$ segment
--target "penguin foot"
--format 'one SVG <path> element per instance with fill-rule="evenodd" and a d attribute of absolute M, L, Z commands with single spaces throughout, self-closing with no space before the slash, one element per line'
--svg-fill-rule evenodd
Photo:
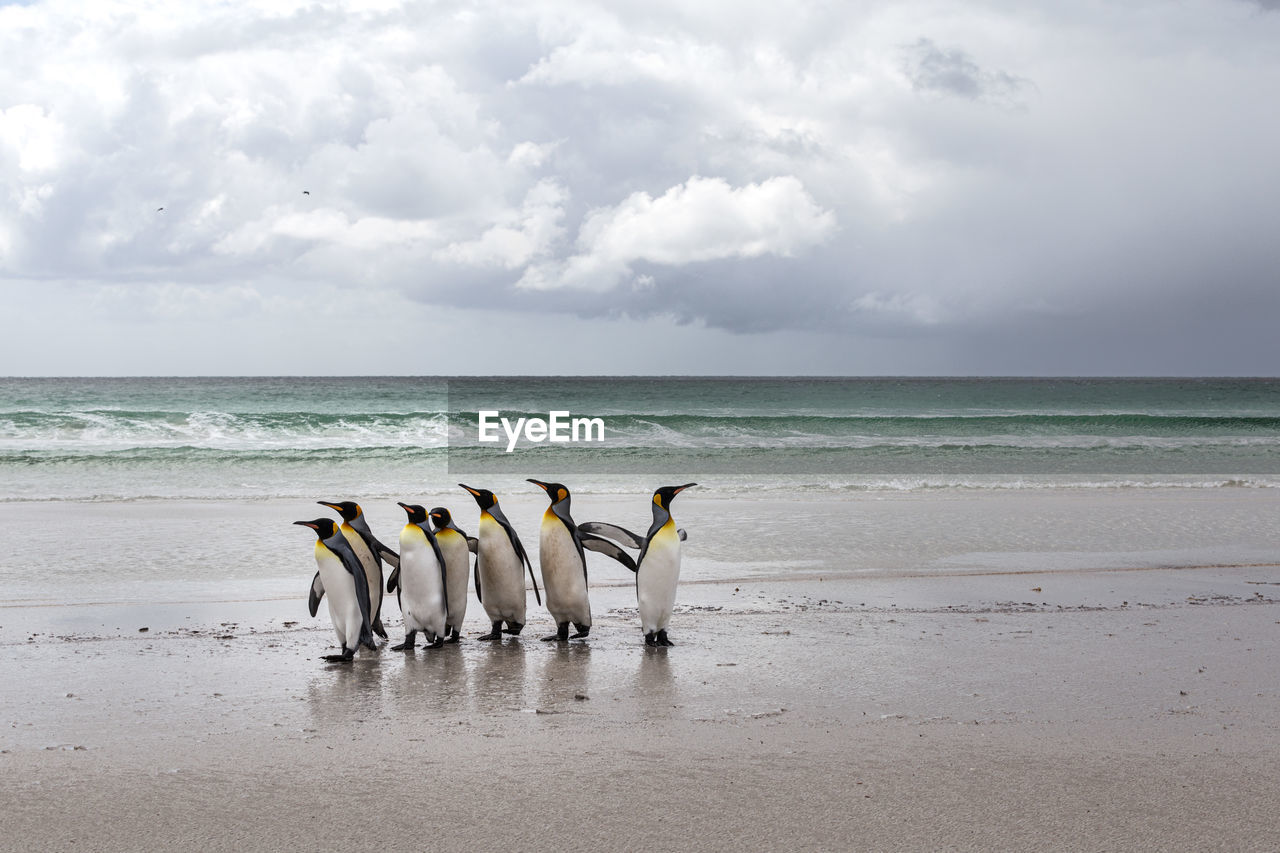
<path fill-rule="evenodd" d="M 508 620 L 507 623 L 507 628 L 502 632 L 515 636 L 519 635 L 524 627 L 524 623 L 512 622 Z"/>
<path fill-rule="evenodd" d="M 675 644 L 668 639 L 667 634 L 665 630 L 659 630 L 656 636 L 657 645 L 665 647 L 673 647 Z"/>
<path fill-rule="evenodd" d="M 542 641 L 567 641 L 569 622 L 557 623 L 557 633 L 539 638 Z"/>
<path fill-rule="evenodd" d="M 476 639 L 483 640 L 500 640 L 502 636 L 501 621 L 493 622 L 491 632 Z"/>
<path fill-rule="evenodd" d="M 652 647 L 658 645 L 655 632 L 649 632 L 645 634 L 645 644 Z"/>
<path fill-rule="evenodd" d="M 583 626 L 575 623 L 574 627 L 578 629 L 577 633 L 570 635 L 569 639 L 585 638 L 589 636 L 591 625 Z"/>
<path fill-rule="evenodd" d="M 322 659 L 327 662 L 350 662 L 354 659 L 355 650 L 348 650 L 344 648 L 343 652 L 340 654 L 331 654 L 323 656 Z"/>
<path fill-rule="evenodd" d="M 415 649 L 415 645 L 406 640 L 406 641 L 400 644 L 390 647 L 392 651 L 398 651 L 413 652 Z"/>
<path fill-rule="evenodd" d="M 442 636 L 437 635 L 432 642 L 425 646 L 425 648 L 432 649 L 438 649 L 443 647 L 445 641 Z"/>
<path fill-rule="evenodd" d="M 461 638 L 459 629 L 453 628 L 450 636 L 444 639 L 444 643 L 459 643 Z"/>

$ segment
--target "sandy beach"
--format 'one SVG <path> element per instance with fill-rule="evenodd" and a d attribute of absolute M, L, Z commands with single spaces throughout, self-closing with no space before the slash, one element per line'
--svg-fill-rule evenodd
<path fill-rule="evenodd" d="M 470 640 L 436 652 L 363 654 L 348 667 L 318 662 L 333 640 L 327 621 L 296 617 L 297 601 L 258 601 L 213 607 L 94 605 L 75 615 L 75 632 L 32 631 L 50 620 L 35 607 L 1 609 L 1 847 L 6 850 L 263 849 L 632 849 L 961 850 L 1274 849 L 1280 822 L 1280 566 L 1249 566 L 864 579 L 818 578 L 686 583 L 669 650 L 644 648 L 634 622 L 634 601 L 625 583 L 594 589 L 597 622 L 589 643 L 538 643 L 538 625 L 497 645 Z"/>

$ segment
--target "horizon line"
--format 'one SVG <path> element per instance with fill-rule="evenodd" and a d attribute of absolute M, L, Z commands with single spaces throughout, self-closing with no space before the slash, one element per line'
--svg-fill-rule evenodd
<path fill-rule="evenodd" d="M 804 379 L 829 380 L 1135 380 L 1276 380 L 1280 376 L 1253 374 L 1054 374 L 916 374 L 912 373 L 896 374 L 634 374 L 624 373 L 578 374 L 390 374 L 364 373 L 342 374 L 280 374 L 110 374 L 98 375 L 84 374 L 10 375 L 0 376 L 0 381 L 27 380 L 226 379 L 401 379 L 450 380 L 493 379 L 528 380 L 567 379 L 670 379 L 693 380 Z"/>

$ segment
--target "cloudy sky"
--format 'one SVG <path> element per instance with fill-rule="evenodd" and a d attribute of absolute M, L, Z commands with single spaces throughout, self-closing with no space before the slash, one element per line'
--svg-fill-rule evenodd
<path fill-rule="evenodd" d="M 0 278 L 4 298 L 0 375 L 614 373 L 1039 374 L 1280 374 L 1280 0 L 1081 2 L 673 2 L 615 3 L 299 2 L 6 2 L 0 0 Z"/>

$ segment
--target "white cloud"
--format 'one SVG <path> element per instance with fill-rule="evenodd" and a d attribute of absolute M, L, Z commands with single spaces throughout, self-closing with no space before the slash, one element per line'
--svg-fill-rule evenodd
<path fill-rule="evenodd" d="M 549 55 L 541 59 L 519 80 L 518 84 L 572 84 L 592 87 L 617 85 L 638 80 L 654 80 L 669 83 L 682 83 L 722 74 L 727 58 L 721 46 L 685 36 L 628 33 L 613 16 L 599 15 L 584 23 L 570 44 L 553 49 Z"/>
<path fill-rule="evenodd" d="M 577 239 L 578 252 L 560 266 L 544 265 L 529 270 L 518 285 L 536 291 L 561 287 L 607 290 L 631 275 L 631 266 L 640 261 L 669 266 L 735 258 L 755 258 L 766 254 L 787 257 L 826 241 L 837 226 L 834 214 L 818 206 L 795 176 L 775 177 L 735 189 L 722 179 L 695 177 L 655 198 L 644 192 L 635 192 L 615 207 L 593 210 L 586 216 Z"/>
<path fill-rule="evenodd" d="M 542 144 L 526 141 L 521 142 L 514 146 L 508 158 L 508 163 L 517 167 L 533 169 L 542 166 L 562 141 L 558 141 Z"/>
<path fill-rule="evenodd" d="M 353 220 L 340 211 L 324 208 L 306 212 L 272 210 L 262 219 L 249 223 L 221 240 L 212 249 L 221 254 L 251 254 L 268 247 L 274 238 L 283 238 L 314 244 L 330 244 L 364 252 L 431 241 L 438 237 L 438 231 L 432 223 L 368 216 Z"/>
<path fill-rule="evenodd" d="M 34 104 L 20 104 L 0 110 L 0 145 L 8 148 L 16 158 L 17 165 L 20 170 L 30 172 L 47 172 L 57 167 L 62 159 L 64 128 L 60 122 L 46 113 L 42 107 Z"/>
<path fill-rule="evenodd" d="M 569 194 L 553 180 L 542 180 L 529 191 L 519 211 L 504 212 L 499 223 L 487 229 L 477 239 L 453 243 L 432 255 L 437 260 L 477 267 L 495 267 L 511 270 L 523 267 L 531 261 L 547 255 L 565 231 L 560 223 L 564 215 L 563 207 Z"/>

